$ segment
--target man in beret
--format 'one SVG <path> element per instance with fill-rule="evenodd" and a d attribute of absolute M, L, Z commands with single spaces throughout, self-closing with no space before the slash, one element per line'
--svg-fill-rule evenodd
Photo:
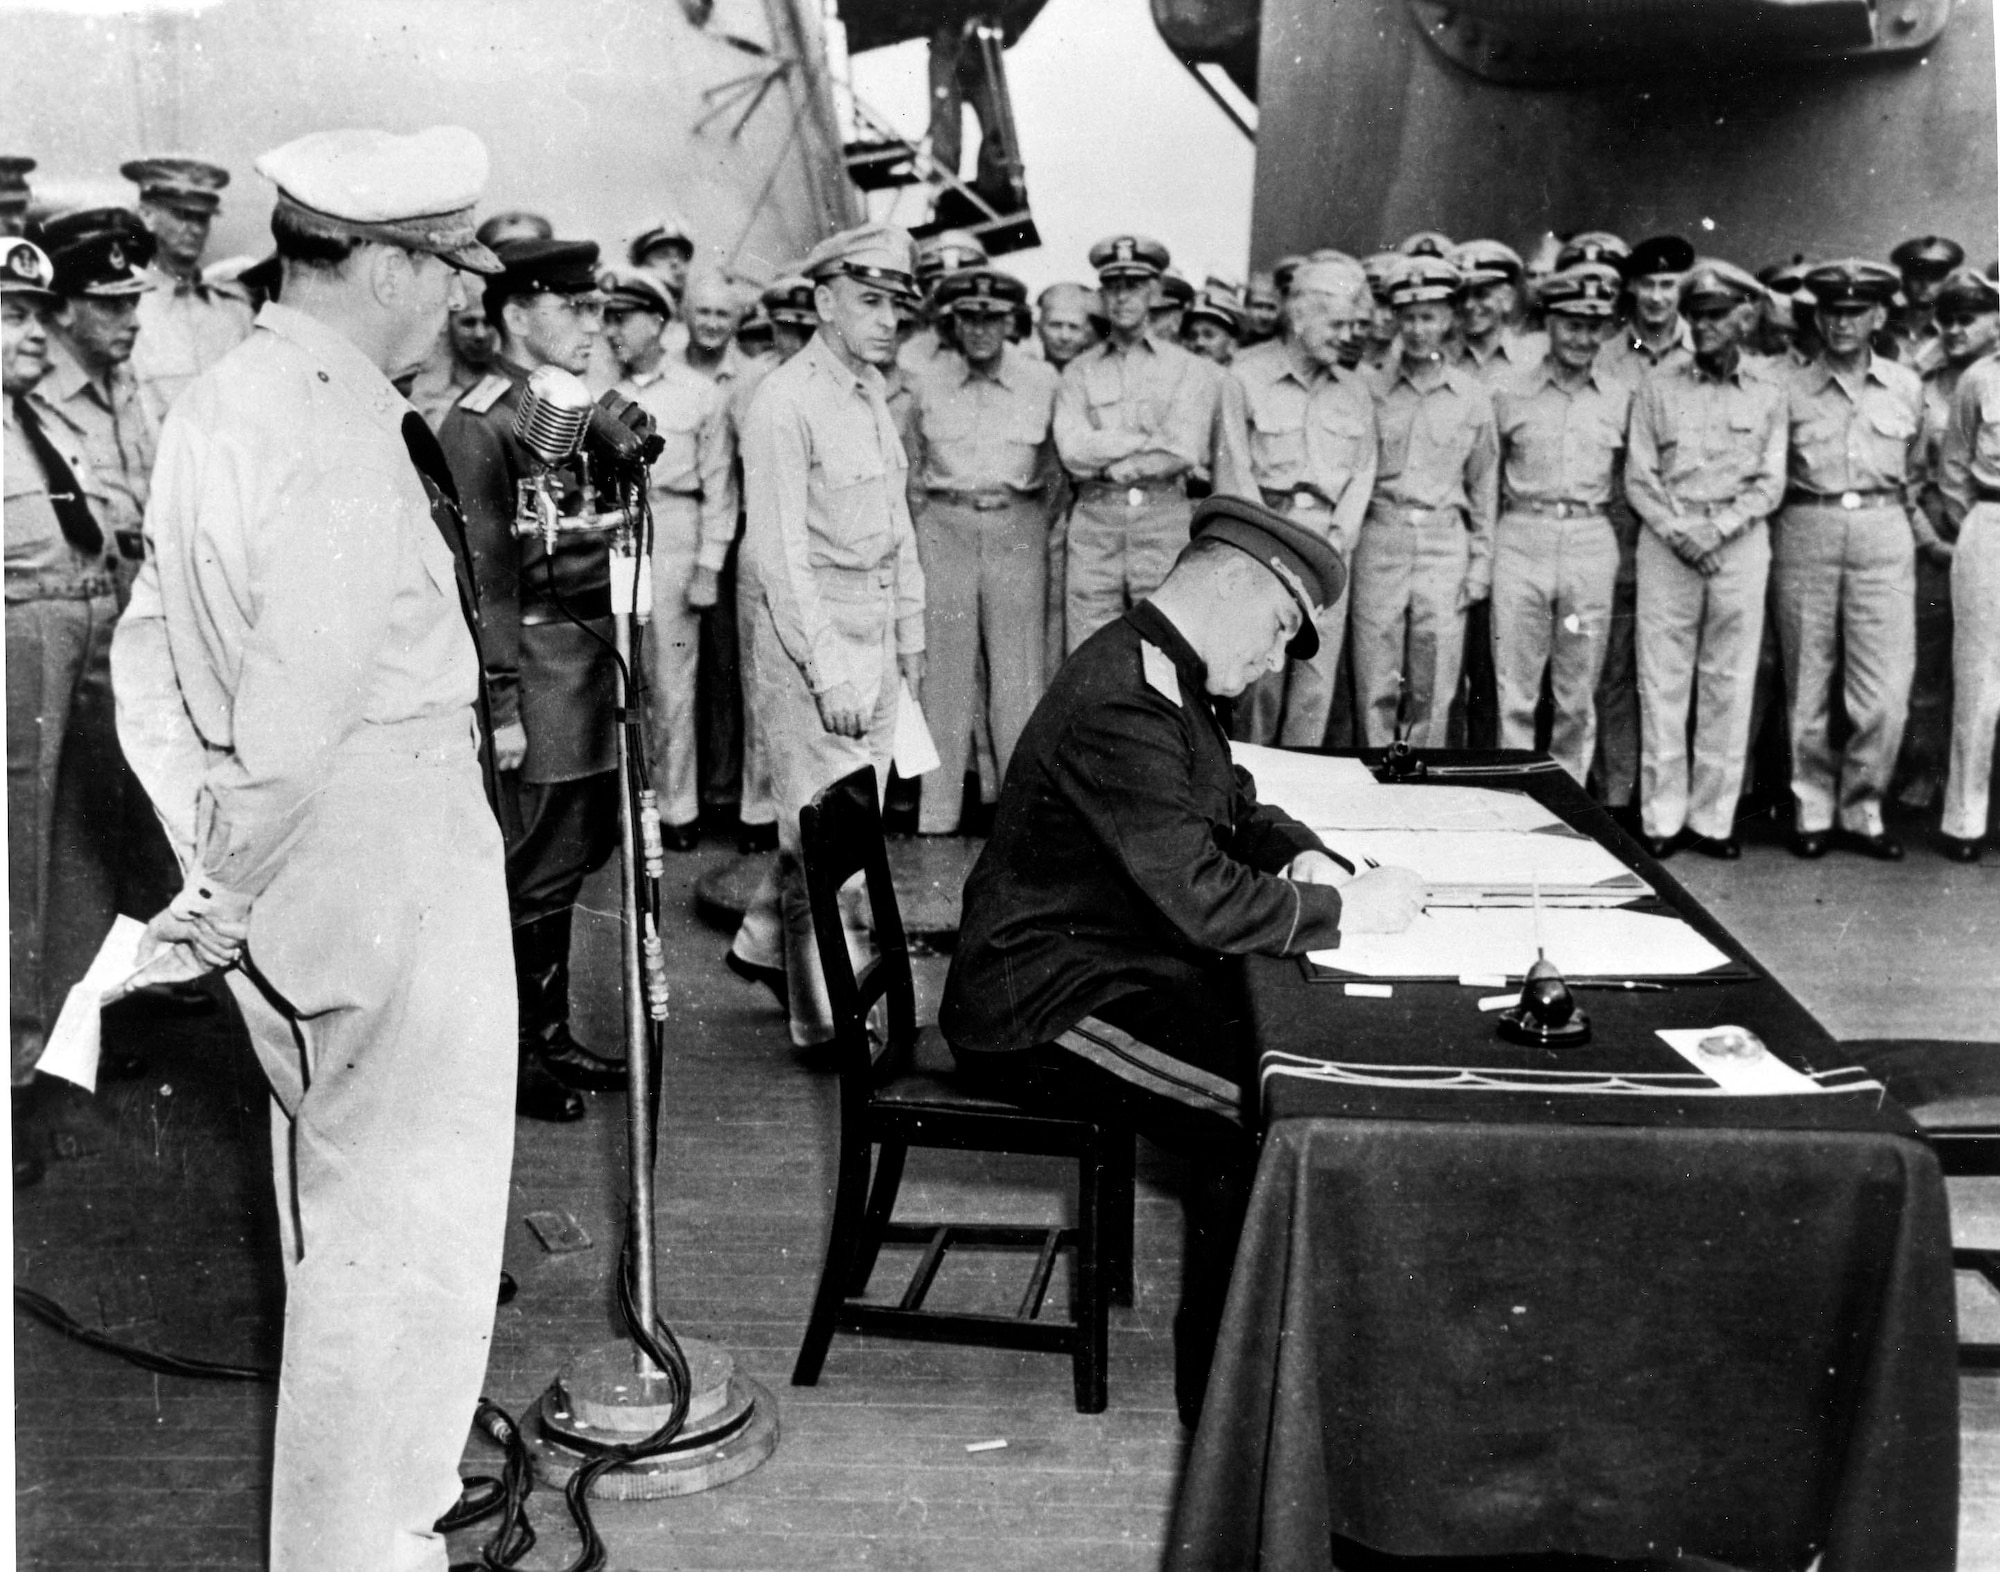
<path fill-rule="evenodd" d="M 732 969 L 785 995 L 794 1043 L 807 1047 L 830 1040 L 833 1030 L 800 861 L 799 812 L 817 791 L 867 763 L 886 784 L 900 689 L 920 698 L 924 669 L 924 581 L 907 499 L 908 463 L 886 400 L 884 374 L 897 350 L 897 300 L 914 298 L 913 247 L 906 230 L 871 223 L 839 233 L 814 248 L 801 267 L 813 288 L 820 328 L 802 351 L 764 378 L 749 406 L 742 441 L 746 514 L 744 553 L 763 593 L 752 631 L 758 711 L 770 749 L 779 825 L 778 904 L 783 931 L 774 933 L 767 907 L 754 900 L 729 952 Z"/>
<path fill-rule="evenodd" d="M 198 158 L 156 157 L 127 161 L 120 172 L 139 187 L 139 217 L 156 242 L 152 265 L 158 287 L 143 297 L 139 307 L 140 334 L 131 365 L 155 422 L 162 421 L 181 389 L 249 335 L 253 312 L 246 295 L 239 287 L 206 282 L 200 264 L 230 173 Z"/>
<path fill-rule="evenodd" d="M 993 833 L 966 883 L 959 939 L 941 1006 L 940 1025 L 964 1073 L 999 1096 L 1124 1123 L 1193 1161 L 1182 1306 L 1176 1320 L 1176 1391 L 1183 1420 L 1191 1422 L 1201 1402 L 1256 1149 L 1243 1115 L 1256 1056 L 1232 959 L 1246 954 L 1293 955 L 1335 943 L 1340 932 L 1398 931 L 1415 918 L 1423 892 L 1406 869 L 1356 870 L 1280 809 L 1259 803 L 1251 776 L 1235 766 L 1214 703 L 1240 695 L 1259 676 L 1315 654 L 1317 621 L 1344 590 L 1340 554 L 1321 536 L 1254 502 L 1217 496 L 1198 505 L 1191 541 L 1153 592 L 1082 644 L 1056 676 L 1024 733 L 1002 793 Z"/>
<path fill-rule="evenodd" d="M 562 1123 L 583 1117 L 582 1090 L 621 1090 L 624 1071 L 576 1042 L 569 1028 L 569 969 L 575 901 L 585 878 L 612 856 L 617 833 L 610 565 L 603 534 L 563 533 L 551 553 L 538 533 L 516 536 L 519 483 L 537 474 L 537 462 L 513 429 L 530 374 L 546 366 L 581 376 L 602 326 L 603 298 L 597 284 L 598 247 L 582 240 L 504 240 L 495 252 L 502 268 L 486 280 L 482 304 L 501 345 L 490 372 L 448 411 L 438 435 L 457 485 L 481 590 L 484 658 L 493 711 L 520 1008 L 518 1106 L 526 1117 Z M 561 491 L 575 493 L 575 460 L 561 467 Z"/>
<path fill-rule="evenodd" d="M 980 783 L 985 801 L 995 800 L 1018 739 L 1043 690 L 1047 552 L 1052 485 L 1057 469 L 1051 435 L 1057 373 L 1006 341 L 1007 322 L 1027 291 L 1011 274 L 977 266 L 948 274 L 937 286 L 936 310 L 951 321 L 956 350 L 937 354 L 914 374 L 904 436 L 911 472 L 914 523 L 925 583 L 925 711 L 941 762 L 923 789 L 918 830 L 931 835 L 958 831 L 968 753 L 977 724 L 991 728 L 996 775 Z M 983 656 L 987 676 L 983 693 L 978 679 Z"/>
<path fill-rule="evenodd" d="M 108 679 L 108 653 L 119 606 L 111 525 L 115 504 L 86 458 L 83 443 L 39 392 L 51 367 L 47 315 L 57 304 L 51 260 L 29 240 L 0 237 L 0 316 L 4 316 L 4 481 L 8 889 L 10 912 L 10 1064 L 16 1120 L 15 1183 L 32 1182 L 42 1171 L 26 1090 L 68 990 L 80 980 L 115 916 L 115 881 L 109 854 L 117 842 L 122 816 L 119 762 Z"/>
<path fill-rule="evenodd" d="M 1625 444 L 1633 389 L 1596 361 L 1603 337 L 1613 326 L 1623 280 L 1604 264 L 1582 263 L 1546 278 L 1541 289 L 1549 347 L 1541 364 L 1497 386 L 1493 395 L 1501 465 L 1501 506 L 1495 533 L 1490 646 L 1498 683 L 1500 747 L 1531 750 L 1537 744 L 1537 715 L 1545 679 L 1553 701 L 1549 753 L 1582 786 L 1595 749 L 1596 701 L 1620 552 L 1608 513 Z"/>
<path fill-rule="evenodd" d="M 1637 657 L 1644 745 L 1641 784 L 1641 832 L 1653 856 L 1670 856 L 1688 834 L 1695 849 L 1724 860 L 1741 855 L 1732 829 L 1743 776 L 1772 549 L 1765 523 L 1783 496 L 1787 434 L 1784 390 L 1764 363 L 1747 356 L 1742 347 L 1754 326 L 1764 290 L 1751 275 L 1726 262 L 1701 261 L 1682 277 L 1678 307 L 1689 323 L 1695 351 L 1688 360 L 1667 360 L 1636 389 L 1628 437 L 1626 494 L 1643 527 L 1637 550 Z M 1687 741 L 1690 701 L 1696 711 L 1692 765 Z"/>
<path fill-rule="evenodd" d="M 1902 241 L 1891 253 L 1890 261 L 1899 276 L 1902 301 L 1893 321 L 1886 324 L 1895 358 L 1922 376 L 1935 367 L 1942 353 L 1939 329 L 1935 320 L 1937 297 L 1946 279 L 1965 262 L 1965 251 L 1956 241 L 1933 234 Z"/>
<path fill-rule="evenodd" d="M 0 155 L 0 238 L 20 236 L 25 229 L 31 193 L 27 177 L 37 166 L 37 159 L 18 155 Z"/>
<path fill-rule="evenodd" d="M 1954 862 L 1978 862 L 1988 832 L 1992 765 L 2000 706 L 2000 358 L 1989 354 L 1965 370 L 1955 391 L 1942 445 L 1941 484 L 1946 518 L 1956 526 L 1951 571 L 1954 625 L 1952 739 L 1942 824 L 1945 852 Z"/>
<path fill-rule="evenodd" d="M 1786 376 L 1790 446 L 1788 487 L 1775 531 L 1772 579 L 1788 706 L 1792 756 L 1793 850 L 1806 858 L 1823 854 L 1836 823 L 1851 848 L 1887 861 L 1902 857 L 1902 848 L 1883 825 L 1882 804 L 1900 748 L 1915 660 L 1915 545 L 1913 507 L 1922 455 L 1923 393 L 1918 374 L 1875 353 L 1872 347 L 1899 284 L 1891 268 L 1851 259 L 1815 267 L 1806 278 L 1823 347 L 1814 361 Z M 1830 733 L 1831 688 L 1836 671 L 1844 671 L 1844 706 L 1851 728 L 1844 747 L 1835 748 Z"/>
<path fill-rule="evenodd" d="M 1165 247 L 1143 236 L 1121 235 L 1101 241 L 1090 253 L 1109 327 L 1108 339 L 1077 356 L 1063 372 L 1055 419 L 1056 448 L 1076 487 L 1067 530 L 1066 639 L 1070 650 L 1159 585 L 1185 540 L 1192 511 L 1188 484 L 1210 474 L 1225 374 L 1152 330 L 1149 315 L 1155 282 L 1171 260 Z"/>
<path fill-rule="evenodd" d="M 184 389 L 163 431 L 148 518 L 153 543 L 113 646 L 120 736 L 188 870 L 185 888 L 149 926 L 146 944 L 171 976 L 223 968 L 273 1094 L 274 1171 L 287 1287 L 270 1498 L 269 1565 L 277 1572 L 445 1572 L 446 1548 L 433 1523 L 459 1499 L 458 1461 L 484 1378 L 507 1213 L 513 1122 L 513 1016 L 502 841 L 482 779 L 476 601 L 453 540 L 462 534 L 441 454 L 392 381 L 418 366 L 460 290 L 458 270 L 495 267 L 470 221 L 487 166 L 473 133 L 442 126 L 406 137 L 356 129 L 307 135 L 257 160 L 280 194 L 271 225 L 284 268 L 282 303 L 265 306 L 250 340 Z"/>
<path fill-rule="evenodd" d="M 1388 285 L 1399 321 L 1400 360 L 1374 382 L 1378 453 L 1374 489 L 1352 559 L 1352 657 L 1364 744 L 1381 748 L 1402 737 L 1418 748 L 1446 746 L 1449 710 L 1460 683 L 1468 610 L 1490 594 L 1492 535 L 1497 506 L 1498 454 L 1490 394 L 1470 369 L 1450 359 L 1446 345 L 1454 323 L 1461 276 L 1447 261 L 1423 255 L 1408 257 Z"/>
<path fill-rule="evenodd" d="M 1345 563 L 1351 560 L 1372 492 L 1377 460 L 1373 396 L 1362 374 L 1342 368 L 1340 350 L 1353 328 L 1373 314 L 1367 279 L 1356 263 L 1307 262 L 1295 272 L 1285 306 L 1288 332 L 1244 351 L 1230 368 L 1242 394 L 1224 418 L 1222 440 L 1233 456 L 1228 468 L 1248 475 L 1264 503 L 1330 545 Z M 1324 746 L 1346 634 L 1347 598 L 1344 592 L 1327 605 L 1318 627 L 1318 649 L 1310 661 L 1293 663 L 1253 683 L 1234 707 L 1235 736 L 1250 742 L 1309 748 Z"/>
<path fill-rule="evenodd" d="M 613 390 L 647 410 L 664 445 L 651 467 L 648 486 L 652 516 L 652 617 L 644 639 L 653 782 L 659 795 L 663 841 L 669 850 L 691 851 L 699 842 L 701 802 L 697 784 L 696 690 L 701 621 L 718 602 L 722 571 L 735 540 L 738 511 L 736 457 L 721 387 L 666 352 L 661 339 L 673 308 L 663 281 L 639 268 L 610 268 L 598 276 L 605 298 L 605 333 L 623 373 Z"/>

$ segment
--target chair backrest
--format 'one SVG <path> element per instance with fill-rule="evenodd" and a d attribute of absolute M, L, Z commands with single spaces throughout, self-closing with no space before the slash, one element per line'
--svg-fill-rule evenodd
<path fill-rule="evenodd" d="M 906 1062 L 916 1036 L 914 987 L 908 950 L 887 857 L 874 768 L 865 766 L 823 789 L 801 810 L 801 840 L 810 910 L 834 1025 L 836 1062 L 846 1090 L 864 1089 L 876 1072 Z M 857 976 L 849 953 L 839 894 L 856 872 L 862 872 L 877 955 Z M 878 1001 L 886 1001 L 886 1042 L 880 1057 L 872 1054 L 867 1022 Z"/>

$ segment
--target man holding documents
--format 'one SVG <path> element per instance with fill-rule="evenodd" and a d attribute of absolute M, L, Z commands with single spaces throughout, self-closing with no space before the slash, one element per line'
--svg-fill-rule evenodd
<path fill-rule="evenodd" d="M 1250 775 L 1235 768 L 1212 700 L 1236 696 L 1263 674 L 1316 653 L 1315 619 L 1340 598 L 1346 574 L 1329 540 L 1254 502 L 1218 496 L 1199 505 L 1190 544 L 1155 594 L 1089 638 L 1060 670 L 1022 737 L 1002 792 L 992 837 L 966 884 L 959 942 L 941 1008 L 941 1025 L 965 1071 L 1009 1099 L 1118 1119 L 1196 1161 L 1195 1189 L 1187 1199 L 1190 1255 L 1177 1331 L 1177 1389 L 1184 1418 L 1198 1410 L 1255 1153 L 1241 1107 L 1253 1051 L 1231 959 L 1245 954 L 1292 955 L 1335 944 L 1343 931 L 1396 932 L 1414 920 L 1423 894 L 1414 874 L 1382 868 L 1357 877 L 1302 824 L 1257 799 Z"/>

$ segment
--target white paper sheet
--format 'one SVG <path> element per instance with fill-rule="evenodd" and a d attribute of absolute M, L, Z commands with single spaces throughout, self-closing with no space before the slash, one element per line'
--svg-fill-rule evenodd
<path fill-rule="evenodd" d="M 1463 973 L 1521 977 L 1536 958 L 1536 915 L 1532 909 L 1516 907 L 1448 907 L 1426 910 L 1403 934 L 1344 936 L 1340 948 L 1310 952 L 1313 963 L 1366 977 L 1455 978 Z M 1625 979 L 1697 975 L 1728 963 L 1729 958 L 1679 918 L 1610 908 L 1544 908 L 1539 919 L 1542 948 L 1548 959 L 1568 976 Z"/>
<path fill-rule="evenodd" d="M 137 950 L 146 925 L 130 916 L 118 915 L 84 977 L 70 989 L 37 1065 L 40 1071 L 69 1081 L 93 1093 L 101 1050 L 100 1011 L 106 994 L 118 992 L 138 967 Z"/>
<path fill-rule="evenodd" d="M 1345 830 L 1332 833 L 1327 843 L 1359 866 L 1362 856 L 1386 866 L 1401 866 L 1418 873 L 1433 890 L 1451 886 L 1530 893 L 1538 882 L 1545 897 L 1604 887 L 1632 896 L 1647 893 L 1650 888 L 1603 846 L 1588 838 L 1575 835 L 1484 830 Z"/>
<path fill-rule="evenodd" d="M 1384 786 L 1357 759 L 1324 757 L 1233 742 L 1232 757 L 1254 777 L 1259 801 L 1274 804 L 1325 837 L 1328 831 L 1372 829 L 1396 830 L 1533 831 L 1562 826 L 1560 818 L 1522 792 L 1463 786 Z"/>
<path fill-rule="evenodd" d="M 892 743 L 892 758 L 897 773 L 906 781 L 939 768 L 941 761 L 920 707 L 905 680 L 899 683 L 897 710 Z"/>
<path fill-rule="evenodd" d="M 1656 1035 L 1727 1092 L 1748 1095 L 1789 1095 L 1820 1092 L 1821 1086 L 1811 1078 L 1776 1058 L 1756 1035 L 1740 1027 L 1722 1026 L 1696 1029 L 1656 1029 Z"/>

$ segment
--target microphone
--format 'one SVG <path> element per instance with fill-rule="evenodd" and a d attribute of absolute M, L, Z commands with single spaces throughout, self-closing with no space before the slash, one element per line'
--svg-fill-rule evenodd
<path fill-rule="evenodd" d="M 543 466 L 557 465 L 577 451 L 591 422 L 594 406 L 587 388 L 577 376 L 553 366 L 543 366 L 530 375 L 514 421 L 513 434 Z"/>

